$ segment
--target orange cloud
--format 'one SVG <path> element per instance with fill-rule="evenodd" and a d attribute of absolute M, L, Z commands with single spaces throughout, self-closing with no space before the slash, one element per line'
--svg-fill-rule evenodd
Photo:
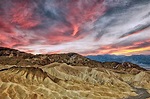
<path fill-rule="evenodd" d="M 108 54 L 123 55 L 132 55 L 133 53 L 140 54 L 141 52 L 148 51 L 150 50 L 150 40 L 145 40 L 147 41 L 135 42 L 131 45 L 129 46 L 121 46 L 115 47 L 112 45 L 104 46 L 98 50 L 96 54 L 98 53 L 99 54 Z"/>
<path fill-rule="evenodd" d="M 73 26 L 73 31 L 72 36 L 75 36 L 79 30 L 79 27 L 76 25 Z"/>
<path fill-rule="evenodd" d="M 110 54 L 121 55 L 133 55 L 131 54 L 135 53 L 139 54 L 138 53 L 140 54 L 142 52 L 150 50 L 150 47 L 145 47 L 143 48 L 130 49 L 122 49 L 112 53 Z"/>

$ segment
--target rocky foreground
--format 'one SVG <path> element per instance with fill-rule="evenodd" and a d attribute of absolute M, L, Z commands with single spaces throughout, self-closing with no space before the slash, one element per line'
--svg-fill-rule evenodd
<path fill-rule="evenodd" d="M 0 51 L 0 99 L 150 99 L 150 72 L 134 64 L 130 63 L 119 63 L 115 62 L 101 63 L 94 61 L 88 59 L 80 55 L 73 53 L 57 55 L 58 54 L 52 55 L 35 55 L 29 54 L 15 50 L 6 48 L 1 48 Z"/>

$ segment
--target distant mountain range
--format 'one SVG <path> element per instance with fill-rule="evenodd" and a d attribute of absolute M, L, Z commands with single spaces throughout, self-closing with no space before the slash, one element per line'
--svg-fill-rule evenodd
<path fill-rule="evenodd" d="M 105 54 L 107 55 L 91 55 L 86 57 L 89 58 L 93 60 L 95 60 L 101 62 L 115 62 L 113 61 L 122 63 L 125 62 L 130 62 L 135 64 L 139 64 L 138 65 L 148 69 L 150 69 L 150 55 L 134 55 L 130 56 L 118 55 L 119 56 L 115 55 L 111 55 Z"/>

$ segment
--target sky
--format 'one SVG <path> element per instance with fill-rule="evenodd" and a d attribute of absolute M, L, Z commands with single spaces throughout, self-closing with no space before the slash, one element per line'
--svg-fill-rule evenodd
<path fill-rule="evenodd" d="M 64 53 L 73 52 L 78 53 L 84 55 L 111 54 L 120 55 L 128 55 L 139 54 L 150 55 L 150 0 L 0 0 L 0 47 L 6 47 L 16 49 L 27 52 L 35 54 L 47 54 Z"/>

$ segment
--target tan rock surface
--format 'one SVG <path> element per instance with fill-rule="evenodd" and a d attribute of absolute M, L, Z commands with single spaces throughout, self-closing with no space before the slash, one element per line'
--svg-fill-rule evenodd
<path fill-rule="evenodd" d="M 84 67 L 80 67 L 78 66 L 74 67 L 69 65 L 57 63 L 54 63 L 49 65 L 43 66 L 39 68 L 33 67 L 12 67 L 8 69 L 4 69 L 0 71 L 0 99 L 56 99 L 87 99 L 118 99 L 130 96 L 132 96 L 136 95 L 133 91 L 133 89 L 125 82 L 118 79 L 118 74 L 115 73 L 109 70 L 104 70 L 102 69 L 101 71 L 95 68 Z"/>

